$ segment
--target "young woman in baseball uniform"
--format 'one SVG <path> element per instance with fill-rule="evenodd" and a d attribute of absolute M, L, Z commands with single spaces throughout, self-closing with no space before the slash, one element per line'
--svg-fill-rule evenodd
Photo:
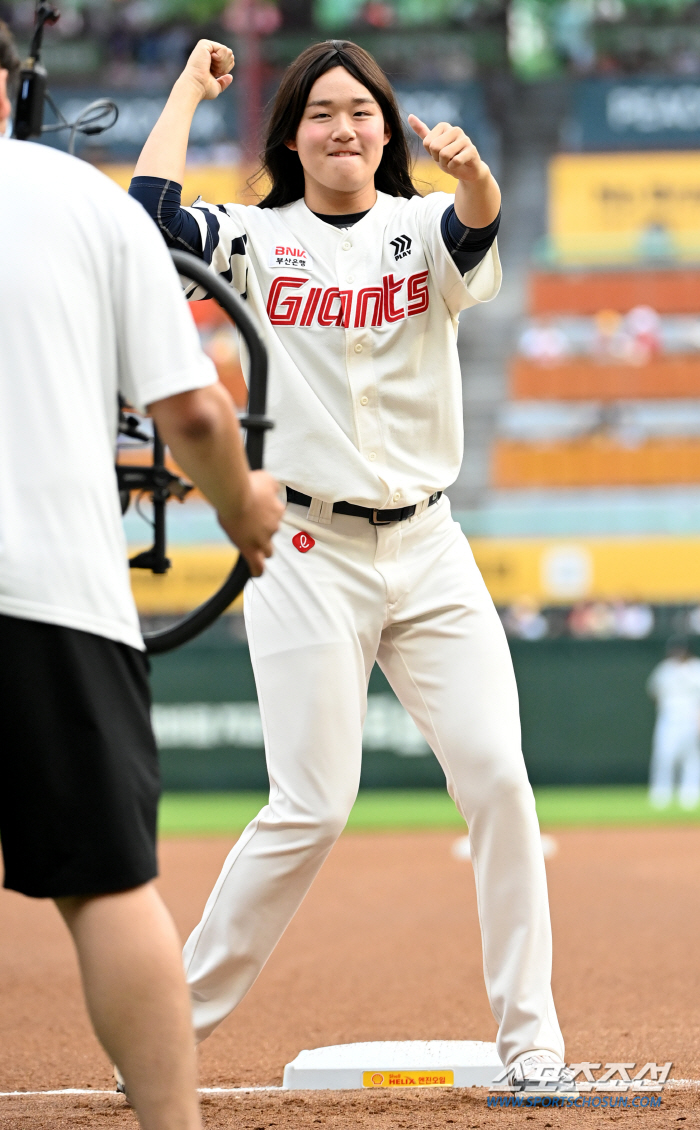
<path fill-rule="evenodd" d="M 184 948 L 198 1039 L 209 1035 L 250 989 L 346 823 L 358 790 L 368 678 L 375 660 L 439 759 L 450 794 L 468 823 L 483 940 L 485 976 L 503 1063 L 536 1070 L 538 1062 L 561 1063 L 564 1049 L 550 990 L 551 937 L 545 872 L 534 802 L 521 753 L 518 701 L 511 659 L 500 620 L 443 491 L 458 475 L 463 452 L 461 382 L 456 340 L 459 311 L 495 297 L 502 279 L 495 241 L 500 211 L 499 187 L 464 131 L 443 123 L 430 130 L 415 117 L 408 120 L 430 155 L 457 180 L 455 194 L 418 195 L 410 180 L 408 148 L 390 83 L 372 58 L 353 43 L 333 41 L 311 46 L 287 69 L 272 111 L 264 155 L 271 191 L 259 205 L 179 203 L 190 124 L 199 101 L 216 97 L 230 84 L 233 57 L 228 48 L 203 40 L 196 47 L 139 159 L 131 189 L 157 222 L 170 246 L 187 249 L 206 260 L 245 297 L 263 331 L 270 358 L 269 412 L 276 422 L 267 447 L 267 467 L 286 488 L 287 507 L 270 565 L 246 590 L 245 617 L 264 730 L 271 789 L 269 802 L 248 826 L 227 859 L 200 922 Z"/>

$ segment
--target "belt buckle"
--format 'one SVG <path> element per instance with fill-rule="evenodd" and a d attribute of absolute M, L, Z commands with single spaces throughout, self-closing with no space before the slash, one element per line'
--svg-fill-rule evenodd
<path fill-rule="evenodd" d="M 384 526 L 392 524 L 395 520 L 393 519 L 385 521 L 377 521 L 377 515 L 382 512 L 374 508 L 372 511 L 372 516 L 369 520 L 373 526 Z"/>

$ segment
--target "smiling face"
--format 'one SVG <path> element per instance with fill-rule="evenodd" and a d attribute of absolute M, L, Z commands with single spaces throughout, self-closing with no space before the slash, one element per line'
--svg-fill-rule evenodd
<path fill-rule="evenodd" d="M 381 109 L 369 90 L 354 78 L 343 68 L 339 66 L 325 73 L 314 83 L 295 137 L 285 144 L 298 153 L 305 177 L 307 202 L 310 194 L 315 197 L 348 199 L 347 211 L 360 210 L 357 199 L 374 192 L 374 175 L 380 163 L 384 147 L 390 139 L 390 132 L 384 121 Z"/>

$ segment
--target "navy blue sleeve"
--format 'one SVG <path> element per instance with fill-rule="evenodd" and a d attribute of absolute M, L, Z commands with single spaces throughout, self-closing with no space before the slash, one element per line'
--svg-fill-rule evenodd
<path fill-rule="evenodd" d="M 463 225 L 456 214 L 453 204 L 444 213 L 441 220 L 441 233 L 445 244 L 455 264 L 462 275 L 475 267 L 484 257 L 496 238 L 500 226 L 501 210 L 493 222 L 482 228 L 470 228 Z"/>
<path fill-rule="evenodd" d="M 188 251 L 210 264 L 219 240 L 219 223 L 215 214 L 203 208 L 201 213 L 207 224 L 207 236 L 203 247 L 200 228 L 193 216 L 181 206 L 182 186 L 177 182 L 155 177 L 138 176 L 132 179 L 128 193 L 140 202 L 158 226 L 170 248 Z"/>

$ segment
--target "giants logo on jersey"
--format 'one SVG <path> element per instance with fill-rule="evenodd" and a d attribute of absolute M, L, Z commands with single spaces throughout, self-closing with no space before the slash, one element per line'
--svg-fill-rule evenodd
<path fill-rule="evenodd" d="M 270 288 L 266 309 L 272 325 L 309 327 L 314 324 L 324 327 L 364 328 L 368 323 L 374 328 L 423 313 L 429 308 L 428 270 L 395 280 L 393 273 L 383 276 L 381 286 L 367 287 L 357 290 L 349 289 L 310 287 L 305 294 L 297 293 L 309 283 L 309 279 L 284 275 L 275 278 Z"/>

